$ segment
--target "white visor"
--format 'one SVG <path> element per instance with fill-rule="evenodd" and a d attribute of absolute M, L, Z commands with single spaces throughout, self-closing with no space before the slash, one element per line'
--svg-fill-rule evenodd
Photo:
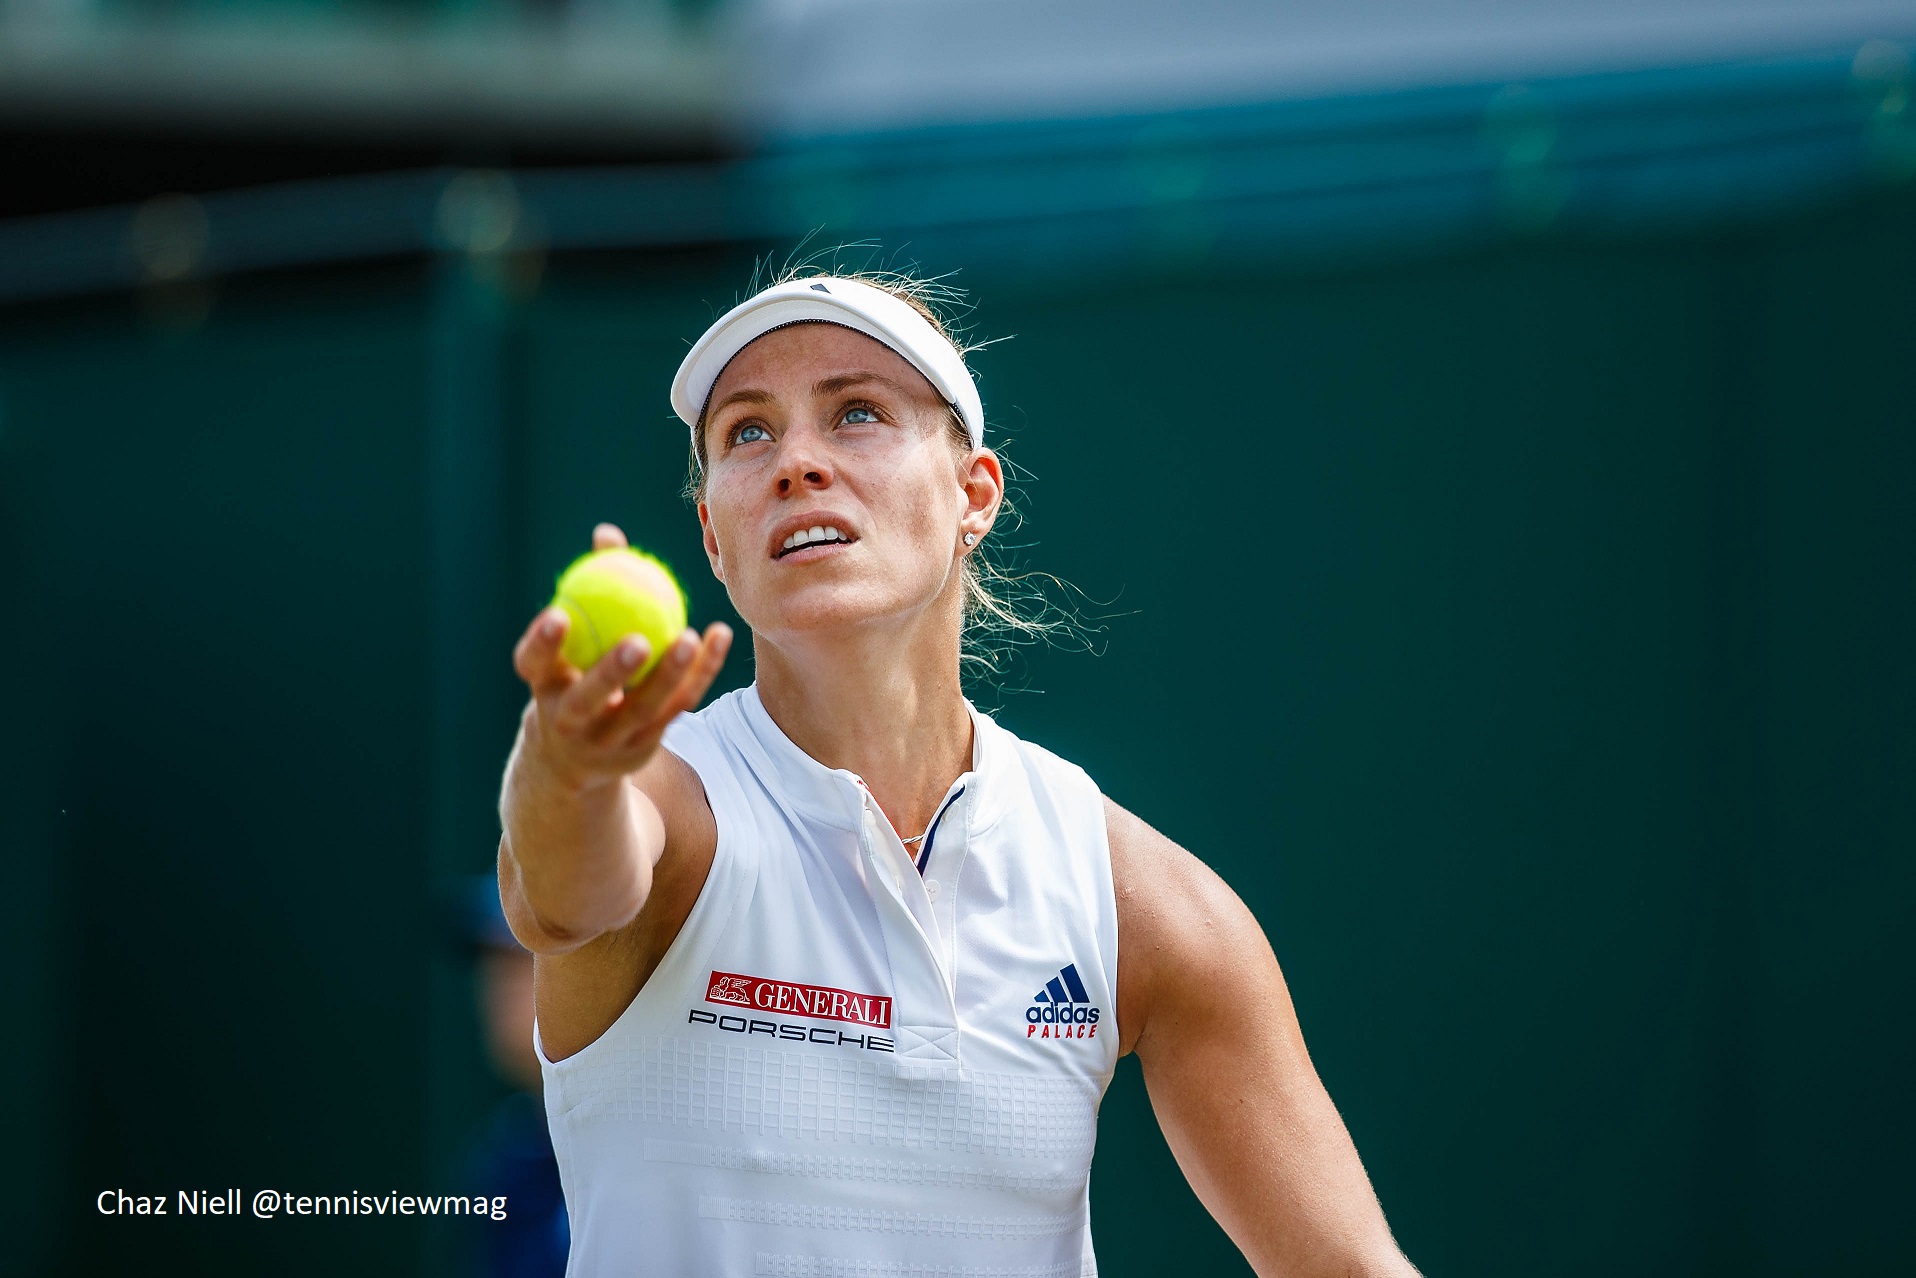
<path fill-rule="evenodd" d="M 881 342 L 912 364 L 959 414 L 969 432 L 973 447 L 983 446 L 984 425 L 981 400 L 962 356 L 913 306 L 886 291 L 857 280 L 835 277 L 810 277 L 770 287 L 727 312 L 706 331 L 682 362 L 671 387 L 671 402 L 676 413 L 695 431 L 721 371 L 747 344 L 773 330 L 798 322 L 823 321 L 850 328 Z"/>

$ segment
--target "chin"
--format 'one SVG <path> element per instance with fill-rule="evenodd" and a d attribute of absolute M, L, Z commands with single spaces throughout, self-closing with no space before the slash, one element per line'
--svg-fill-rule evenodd
<path fill-rule="evenodd" d="M 874 590 L 870 583 L 840 583 L 814 582 L 776 599 L 760 600 L 750 613 L 741 607 L 740 614 L 754 632 L 775 640 L 783 636 L 814 636 L 881 624 L 911 611 L 913 606 L 887 592 Z"/>

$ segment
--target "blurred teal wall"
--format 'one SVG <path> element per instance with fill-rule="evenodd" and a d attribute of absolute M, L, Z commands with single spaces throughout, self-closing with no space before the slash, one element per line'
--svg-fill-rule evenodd
<path fill-rule="evenodd" d="M 975 357 L 996 437 L 1025 472 L 1023 558 L 1106 602 L 1102 654 L 1032 651 L 982 701 L 1216 867 L 1257 911 L 1286 969 L 1307 1038 L 1407 1251 L 1430 1275 L 1909 1273 L 1916 1255 L 1907 1218 L 1912 977 L 1901 918 L 1912 884 L 1916 501 L 1915 198 L 1905 186 L 1817 212 L 1675 235 L 1522 235 L 1410 260 L 1330 267 L 1187 252 L 1074 275 L 963 261 L 982 337 L 1015 336 Z M 24 1273 L 446 1271 L 456 1239 L 374 1222 L 117 1221 L 93 1213 L 94 1194 L 227 1187 L 452 1193 L 462 1142 L 491 1095 L 460 962 L 435 929 L 436 892 L 494 855 L 493 793 L 518 708 L 509 644 L 598 519 L 614 519 L 683 570 L 697 618 L 730 617 L 681 498 L 685 445 L 664 390 L 687 341 L 737 296 L 752 265 L 745 250 L 555 255 L 537 284 L 502 288 L 460 261 L 230 279 L 213 290 L 19 306 L 0 314 L 0 493 L 12 700 L 0 828 L 9 856 L 9 1195 L 30 1207 L 9 1264 Z M 1177 1176 L 1130 1062 L 1107 1099 L 1092 1193 L 1105 1274 L 1243 1271 Z"/>

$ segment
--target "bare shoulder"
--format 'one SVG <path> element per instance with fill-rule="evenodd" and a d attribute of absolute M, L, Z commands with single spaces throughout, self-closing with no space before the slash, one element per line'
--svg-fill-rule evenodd
<path fill-rule="evenodd" d="M 662 746 L 647 764 L 629 778 L 629 782 L 652 799 L 665 821 L 668 838 L 666 855 L 671 855 L 673 842 L 696 843 L 716 836 L 716 823 L 701 780 L 691 764 Z"/>
<path fill-rule="evenodd" d="M 654 869 L 652 890 L 634 923 L 645 960 L 641 981 L 652 972 L 677 935 L 706 881 L 716 851 L 717 825 L 706 791 L 696 771 L 680 757 L 661 747 L 649 764 L 632 778 L 632 783 L 649 796 L 658 808 L 667 830 L 664 849 Z"/>
<path fill-rule="evenodd" d="M 1175 1019 L 1196 997 L 1215 990 L 1221 997 L 1240 980 L 1247 960 L 1271 963 L 1271 949 L 1259 924 L 1238 895 L 1200 859 L 1107 797 L 1105 810 L 1118 918 L 1119 954 L 1118 1012 L 1121 1053 L 1134 1051 L 1153 1028 Z"/>
<path fill-rule="evenodd" d="M 697 773 L 679 757 L 662 748 L 629 782 L 645 793 L 657 807 L 666 829 L 664 849 L 653 869 L 651 886 L 644 905 L 630 923 L 565 954 L 535 956 L 535 997 L 541 1040 L 550 1059 L 559 1060 L 576 1053 L 602 1036 L 637 996 L 676 938 L 705 884 L 716 850 L 716 822 Z"/>

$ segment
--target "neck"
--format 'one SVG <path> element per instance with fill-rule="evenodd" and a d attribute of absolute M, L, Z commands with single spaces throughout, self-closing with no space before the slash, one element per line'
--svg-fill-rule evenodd
<path fill-rule="evenodd" d="M 759 696 L 771 718 L 795 745 L 826 767 L 849 770 L 861 777 L 902 838 L 923 832 L 952 783 L 971 767 L 973 731 L 961 689 L 955 625 L 774 640 L 755 634 L 754 648 Z"/>

